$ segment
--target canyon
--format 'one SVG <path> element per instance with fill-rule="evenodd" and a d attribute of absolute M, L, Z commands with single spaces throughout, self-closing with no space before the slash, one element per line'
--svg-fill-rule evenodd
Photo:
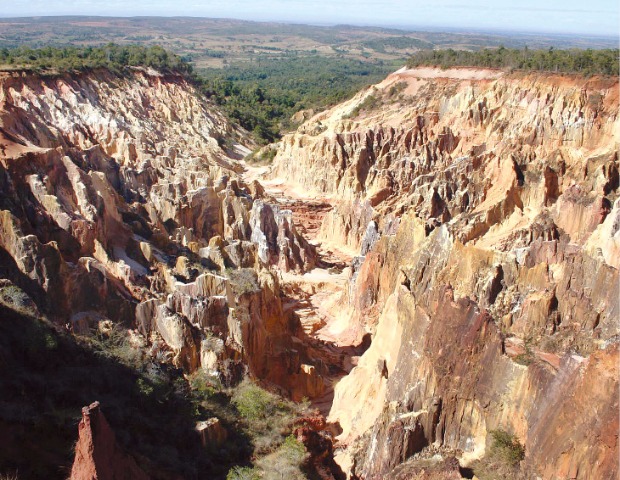
<path fill-rule="evenodd" d="M 256 166 L 242 160 L 255 146 L 246 132 L 232 124 L 182 76 L 135 67 L 121 76 L 104 70 L 72 75 L 0 74 L 0 293 L 12 309 L 30 308 L 70 336 L 81 338 L 117 325 L 137 353 L 190 375 L 202 371 L 229 387 L 248 376 L 268 389 L 296 401 L 309 398 L 321 426 L 298 434 L 321 444 L 338 466 L 322 470 L 322 478 L 469 478 L 492 448 L 493 431 L 509 432 L 525 450 L 518 467 L 520 478 L 571 479 L 616 478 L 618 471 L 620 233 L 618 79 L 466 68 L 403 68 L 347 101 L 315 115 L 270 148 L 276 152 L 272 165 Z M 97 403 L 84 409 L 72 478 L 92 478 L 99 458 L 113 458 L 136 478 L 151 476 L 126 444 L 119 447 Z M 116 474 L 99 473 L 99 478 L 122 478 Z"/>

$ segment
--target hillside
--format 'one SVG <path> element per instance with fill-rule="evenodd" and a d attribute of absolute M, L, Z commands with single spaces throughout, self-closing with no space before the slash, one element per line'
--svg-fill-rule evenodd
<path fill-rule="evenodd" d="M 244 390 L 235 390 L 246 375 L 298 400 L 320 390 L 320 374 L 308 365 L 311 346 L 294 340 L 301 326 L 284 313 L 278 275 L 268 267 L 304 271 L 316 263 L 315 249 L 296 231 L 289 213 L 274 206 L 258 183 L 245 183 L 238 175 L 244 168 L 237 160 L 250 151 L 235 138 L 251 147 L 247 133 L 229 124 L 216 107 L 182 76 L 137 67 L 121 75 L 104 70 L 41 77 L 35 74 L 3 73 L 0 80 L 0 244 L 3 310 L 0 314 L 3 330 L 24 326 L 10 334 L 16 339 L 1 346 L 11 374 L 2 375 L 2 438 L 15 438 L 14 447 L 0 457 L 0 470 L 20 473 L 23 478 L 63 478 L 70 469 L 71 450 L 81 407 L 97 400 L 123 445 L 154 478 L 225 476 L 228 468 L 276 452 L 304 410 L 251 388 L 244 411 Z M 206 442 L 206 451 L 194 429 L 214 415 L 226 425 L 228 444 Z M 28 452 L 51 441 L 56 447 L 35 461 Z M 43 316 L 65 334 L 61 340 L 39 321 Z M 69 361 L 79 357 L 79 369 Z"/>
<path fill-rule="evenodd" d="M 320 55 L 325 58 L 340 58 L 370 62 L 401 60 L 417 50 L 432 48 L 478 49 L 484 47 L 547 48 L 616 48 L 618 43 L 616 38 L 536 34 L 451 32 L 415 31 L 342 25 L 324 26 L 185 17 L 167 18 L 151 17 L 118 18 L 112 17 L 60 17 L 0 18 L 0 48 L 22 46 L 34 47 L 47 46 L 96 46 L 112 42 L 124 45 L 137 44 L 148 46 L 159 45 L 179 55 L 192 58 L 197 69 L 213 67 L 219 68 L 231 64 L 257 62 L 277 58 Z"/>

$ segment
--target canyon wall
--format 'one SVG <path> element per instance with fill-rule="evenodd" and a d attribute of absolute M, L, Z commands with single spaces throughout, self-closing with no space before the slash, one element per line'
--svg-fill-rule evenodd
<path fill-rule="evenodd" d="M 489 431 L 502 429 L 516 436 L 526 449 L 525 465 L 546 479 L 584 479 L 615 478 L 618 473 L 618 368 L 620 233 L 618 80 L 611 78 L 582 78 L 549 74 L 509 73 L 492 70 L 425 68 L 399 71 L 345 103 L 317 115 L 282 140 L 271 173 L 335 204 L 324 220 L 320 235 L 323 241 L 357 249 L 347 299 L 352 328 L 361 326 L 372 335 L 372 342 L 355 367 L 337 386 L 329 419 L 337 428 L 336 459 L 353 478 L 378 479 L 401 475 L 408 460 L 433 448 L 453 452 L 464 465 L 483 456 L 491 443 Z"/>
<path fill-rule="evenodd" d="M 283 314 L 276 270 L 302 272 L 314 266 L 316 251 L 295 229 L 291 212 L 276 205 L 257 182 L 247 184 L 238 177 L 243 168 L 239 161 L 252 145 L 246 132 L 230 125 L 213 104 L 182 76 L 135 68 L 120 75 L 104 70 L 75 74 L 41 76 L 24 73 L 2 73 L 0 85 L 0 275 L 26 291 L 46 316 L 79 335 L 88 335 L 109 321 L 132 330 L 134 342 L 162 361 L 169 361 L 190 373 L 200 368 L 229 382 L 240 378 L 244 372 L 277 385 L 286 393 L 304 396 L 309 388 L 320 389 L 320 376 L 306 364 L 311 361 L 300 347 L 295 356 L 288 355 L 300 326 Z M 266 367 L 273 362 L 279 369 Z"/>
<path fill-rule="evenodd" d="M 487 454 L 494 429 L 514 434 L 526 448 L 522 468 L 548 480 L 613 478 L 618 475 L 618 402 L 620 229 L 618 79 L 500 72 L 494 70 L 425 68 L 397 72 L 347 102 L 315 116 L 281 141 L 267 182 L 250 181 L 240 160 L 252 145 L 244 131 L 234 127 L 183 77 L 136 68 L 119 75 L 104 70 L 72 75 L 0 74 L 0 278 L 25 290 L 39 312 L 79 337 L 121 325 L 133 348 L 157 362 L 219 378 L 223 384 L 234 384 L 246 373 L 294 399 L 309 397 L 330 408 L 326 431 L 334 432 L 336 460 L 352 479 L 413 478 L 421 471 L 415 460 L 441 457 L 439 478 L 459 478 L 459 470 Z M 324 256 L 300 233 L 303 229 L 336 250 L 357 253 L 346 269 L 334 251 Z M 80 456 L 93 469 L 87 428 Z M 295 199 L 269 193 L 279 178 Z M 100 414 L 84 412 L 84 425 Z"/>

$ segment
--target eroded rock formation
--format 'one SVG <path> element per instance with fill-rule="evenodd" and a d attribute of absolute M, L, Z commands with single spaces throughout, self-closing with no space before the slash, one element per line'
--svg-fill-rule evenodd
<path fill-rule="evenodd" d="M 320 374 L 301 366 L 311 362 L 302 350 L 294 357 L 286 354 L 291 348 L 297 326 L 282 314 L 277 275 L 272 270 L 304 272 L 316 263 L 315 249 L 298 233 L 289 213 L 271 200 L 257 182 L 245 183 L 238 177 L 243 168 L 237 160 L 249 150 L 240 143 L 223 150 L 224 140 L 236 139 L 251 146 L 246 133 L 229 125 L 216 108 L 182 77 L 137 69 L 118 75 L 106 71 L 50 77 L 6 73 L 0 79 L 0 256 L 3 260 L 3 275 L 26 290 L 49 317 L 83 335 L 108 320 L 134 330 L 144 337 L 140 342 L 189 372 L 202 368 L 229 381 L 248 372 L 302 398 L 307 393 L 303 383 L 321 383 Z M 273 361 L 281 370 L 266 367 Z"/>
<path fill-rule="evenodd" d="M 460 478 L 460 470 L 489 451 L 491 430 L 506 430 L 526 446 L 523 466 L 544 478 L 596 479 L 617 477 L 620 237 L 618 80 L 464 69 L 403 69 L 341 105 L 313 117 L 282 141 L 266 186 L 243 173 L 244 133 L 232 127 L 184 78 L 136 69 L 121 76 L 105 72 L 41 78 L 35 75 L 5 74 L 0 78 L 0 275 L 26 291 L 41 312 L 79 336 L 122 323 L 133 345 L 160 361 L 192 372 L 200 369 L 231 384 L 247 373 L 297 400 L 310 396 L 329 418 L 323 435 L 306 425 L 296 435 L 316 450 L 316 466 L 327 478 L 341 468 L 352 478 Z M 205 442 L 217 444 L 224 433 L 199 424 Z M 333 249 L 320 258 L 316 247 L 301 234 L 313 235 Z M 417 460 L 426 454 L 434 458 L 429 467 Z M 282 189 L 278 198 L 272 195 L 279 177 Z M 87 441 L 79 458 L 91 456 Z M 337 438 L 332 449 L 327 431 Z"/>
<path fill-rule="evenodd" d="M 431 446 L 451 449 L 464 465 L 483 455 L 490 442 L 488 431 L 499 429 L 514 433 L 525 446 L 527 464 L 544 478 L 611 478 L 617 475 L 618 346 L 620 217 L 618 148 L 620 128 L 617 79 L 574 77 L 465 69 L 403 69 L 345 103 L 312 118 L 283 140 L 271 173 L 336 204 L 324 220 L 320 238 L 361 251 L 353 262 L 348 298 L 351 328 L 361 325 L 372 334 L 372 343 L 351 373 L 337 384 L 329 420 L 341 428 L 335 458 L 350 475 L 365 479 L 397 478 L 414 455 Z"/>
<path fill-rule="evenodd" d="M 105 418 L 98 402 L 95 402 L 82 410 L 82 418 L 78 426 L 79 434 L 75 449 L 75 458 L 70 477 L 71 480 L 147 480 L 151 477 L 141 470 L 133 458 L 121 450 L 116 441 L 114 433 Z"/>

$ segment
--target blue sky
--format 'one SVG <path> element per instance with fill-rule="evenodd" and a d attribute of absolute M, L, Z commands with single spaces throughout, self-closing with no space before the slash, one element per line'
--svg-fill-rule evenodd
<path fill-rule="evenodd" d="M 85 15 L 129 16 L 140 15 L 223 17 L 263 21 L 267 20 L 330 24 L 344 23 L 352 24 L 412 27 L 416 26 L 544 32 L 576 33 L 598 35 L 619 35 L 620 9 L 618 0 L 503 0 L 330 0 L 128 0 L 0 0 L 0 16 Z"/>

